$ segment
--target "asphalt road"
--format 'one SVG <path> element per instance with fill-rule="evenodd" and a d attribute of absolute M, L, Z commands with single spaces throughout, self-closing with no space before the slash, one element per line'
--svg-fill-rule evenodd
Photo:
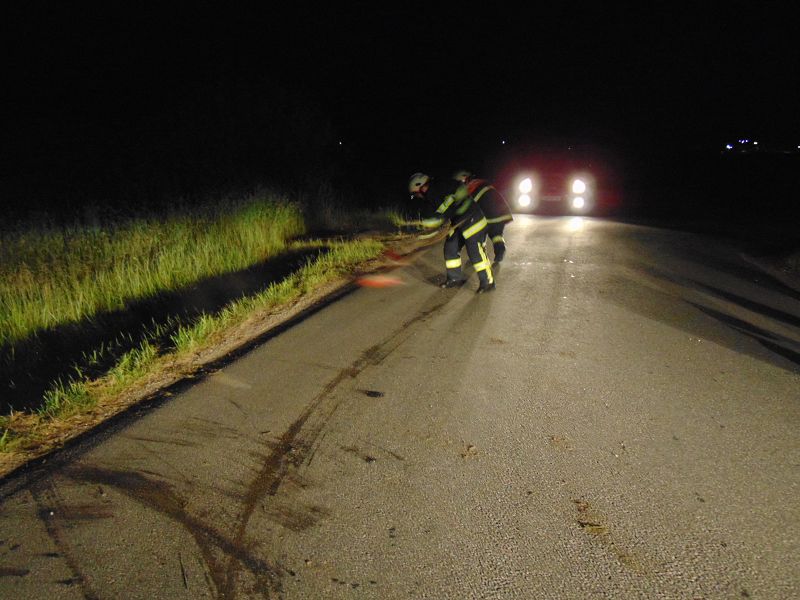
<path fill-rule="evenodd" d="M 477 296 L 475 275 L 462 290 L 441 290 L 433 284 L 442 271 L 440 246 L 432 247 L 390 273 L 400 285 L 358 288 L 166 401 L 98 435 L 33 473 L 6 481 L 0 489 L 0 597 L 9 598 L 676 598 L 795 598 L 800 596 L 800 443 L 800 293 L 759 270 L 724 243 L 686 233 L 586 219 L 517 218 L 507 230 L 509 252 L 498 274 L 498 291 Z"/>

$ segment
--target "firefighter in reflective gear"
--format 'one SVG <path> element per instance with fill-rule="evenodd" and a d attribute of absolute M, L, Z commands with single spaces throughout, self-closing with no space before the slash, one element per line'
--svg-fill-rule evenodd
<path fill-rule="evenodd" d="M 487 219 L 487 236 L 492 242 L 494 253 L 494 262 L 499 263 L 504 259 L 506 247 L 503 231 L 506 224 L 513 220 L 510 207 L 503 196 L 489 181 L 477 177 L 469 171 L 458 171 L 454 176 L 455 180 L 467 185 L 468 192 L 475 202 L 479 204 Z"/>
<path fill-rule="evenodd" d="M 462 286 L 466 280 L 462 270 L 460 250 L 465 245 L 469 258 L 479 278 L 478 293 L 495 290 L 495 283 L 490 262 L 484 248 L 487 226 L 486 218 L 478 205 L 468 193 L 466 185 L 453 180 L 431 178 L 427 174 L 416 173 L 409 179 L 409 191 L 413 197 L 425 199 L 430 202 L 437 203 L 434 213 L 421 222 L 422 227 L 431 230 L 436 229 L 449 222 L 449 231 L 444 244 L 444 256 L 447 276 L 442 288 Z"/>

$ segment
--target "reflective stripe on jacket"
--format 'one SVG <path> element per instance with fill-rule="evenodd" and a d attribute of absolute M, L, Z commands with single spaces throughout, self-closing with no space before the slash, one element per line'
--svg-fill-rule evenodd
<path fill-rule="evenodd" d="M 427 228 L 439 227 L 448 220 L 454 228 L 470 225 L 482 219 L 484 215 L 480 208 L 469 193 L 467 186 L 453 180 L 433 180 L 428 193 L 431 200 L 440 202 L 434 214 L 423 221 L 423 226 Z"/>
<path fill-rule="evenodd" d="M 510 207 L 504 197 L 487 180 L 479 179 L 473 179 L 467 183 L 467 191 L 474 200 L 480 207 L 486 216 L 489 223 L 494 223 L 505 222 L 513 220 Z"/>

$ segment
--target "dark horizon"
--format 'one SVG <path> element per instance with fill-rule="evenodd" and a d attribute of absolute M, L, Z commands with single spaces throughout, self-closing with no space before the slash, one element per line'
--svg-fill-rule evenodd
<path fill-rule="evenodd" d="M 479 170 L 507 146 L 540 142 L 591 143 L 629 161 L 652 166 L 684 163 L 686 156 L 717 156 L 724 144 L 745 137 L 761 140 L 764 146 L 800 146 L 799 81 L 790 21 L 778 11 L 739 1 L 716 12 L 706 8 L 680 13 L 668 9 L 559 8 L 502 15 L 451 14 L 354 6 L 323 12 L 305 8 L 269 14 L 195 9 L 191 14 L 120 6 L 82 14 L 62 7 L 34 12 L 20 9 L 8 19 L 7 87 L 0 191 L 20 202 L 26 197 L 91 196 L 180 194 L 266 182 L 284 183 L 326 177 L 343 186 L 379 188 L 387 197 L 414 170 L 440 171 L 465 166 Z"/>

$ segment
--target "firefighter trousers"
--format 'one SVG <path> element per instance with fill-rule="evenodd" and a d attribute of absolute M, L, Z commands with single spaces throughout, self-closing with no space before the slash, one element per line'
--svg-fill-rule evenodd
<path fill-rule="evenodd" d="M 448 281 L 463 279 L 462 264 L 460 251 L 462 247 L 466 246 L 468 256 L 478 276 L 481 288 L 495 283 L 490 262 L 485 251 L 486 229 L 485 219 L 481 219 L 477 223 L 463 227 L 457 227 L 451 230 L 444 243 L 444 256 Z"/>
<path fill-rule="evenodd" d="M 500 222 L 492 222 L 487 225 L 487 236 L 492 243 L 494 254 L 494 262 L 498 263 L 503 260 L 506 250 L 506 245 L 503 235 L 503 231 L 507 221 L 502 221 Z"/>

